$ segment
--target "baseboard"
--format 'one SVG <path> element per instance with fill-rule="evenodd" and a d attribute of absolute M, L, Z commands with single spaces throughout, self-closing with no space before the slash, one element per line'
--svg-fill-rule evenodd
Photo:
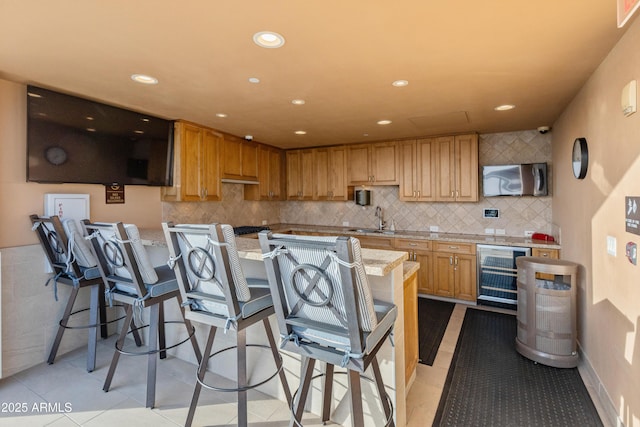
<path fill-rule="evenodd" d="M 579 361 L 578 370 L 600 415 L 605 426 L 616 427 L 625 427 L 623 422 L 620 418 L 616 408 L 607 391 L 593 367 L 589 359 L 578 342 Z"/>

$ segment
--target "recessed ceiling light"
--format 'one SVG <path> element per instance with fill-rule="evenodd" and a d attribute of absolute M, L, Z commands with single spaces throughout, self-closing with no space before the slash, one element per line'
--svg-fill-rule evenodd
<path fill-rule="evenodd" d="M 278 48 L 284 45 L 285 41 L 284 37 L 277 33 L 269 31 L 262 31 L 254 34 L 253 36 L 253 40 L 258 46 L 266 48 Z"/>
<path fill-rule="evenodd" d="M 256 84 L 260 82 L 260 79 L 255 77 L 251 77 L 247 80 L 251 83 L 256 83 Z"/>
<path fill-rule="evenodd" d="M 87 131 L 91 132 L 95 132 L 97 130 L 94 128 L 86 128 Z"/>
<path fill-rule="evenodd" d="M 86 116 L 85 119 L 89 121 L 93 121 L 94 119 L 94 117 L 90 116 Z"/>
<path fill-rule="evenodd" d="M 382 125 L 387 125 L 392 123 L 392 121 L 390 120 L 381 120 L 377 122 L 377 124 Z"/>
<path fill-rule="evenodd" d="M 139 134 L 144 134 L 144 131 L 140 130 L 134 130 L 134 133 Z"/>
<path fill-rule="evenodd" d="M 219 118 L 226 118 L 227 116 L 227 114 L 225 113 L 216 113 L 215 116 Z"/>
<path fill-rule="evenodd" d="M 509 104 L 502 104 L 504 105 L 500 105 L 494 108 L 494 110 L 499 111 L 505 111 L 510 110 L 515 108 L 515 105 Z"/>
<path fill-rule="evenodd" d="M 154 77 L 148 75 L 140 74 L 133 74 L 132 76 L 131 74 L 131 79 L 136 82 L 144 84 L 153 85 L 158 84 L 158 79 Z"/>
<path fill-rule="evenodd" d="M 364 133 L 363 135 L 364 137 L 368 137 L 370 135 L 368 133 Z"/>
<path fill-rule="evenodd" d="M 142 118 L 141 121 L 146 122 L 150 122 L 150 119 L 148 118 Z"/>
<path fill-rule="evenodd" d="M 297 105 L 303 105 L 305 104 L 305 100 L 301 99 L 295 99 L 291 101 L 292 104 Z"/>
<path fill-rule="evenodd" d="M 252 141 L 253 140 L 253 136 L 248 134 L 249 135 L 245 135 L 244 138 L 244 139 L 248 141 Z"/>
<path fill-rule="evenodd" d="M 302 130 L 297 130 L 299 131 L 295 131 L 295 134 L 298 135 L 306 135 L 307 132 Z"/>
<path fill-rule="evenodd" d="M 393 82 L 392 85 L 396 87 L 403 87 L 408 85 L 410 83 L 406 80 L 397 80 Z"/>

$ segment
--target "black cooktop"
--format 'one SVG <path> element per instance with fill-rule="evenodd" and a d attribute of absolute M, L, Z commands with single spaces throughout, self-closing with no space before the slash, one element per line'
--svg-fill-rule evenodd
<path fill-rule="evenodd" d="M 267 226 L 240 226 L 232 228 L 234 229 L 234 234 L 237 236 L 257 233 L 264 230 L 269 230 L 271 229 Z"/>

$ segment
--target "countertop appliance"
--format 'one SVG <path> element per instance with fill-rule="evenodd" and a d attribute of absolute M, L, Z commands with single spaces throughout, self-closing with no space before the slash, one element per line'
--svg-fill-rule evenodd
<path fill-rule="evenodd" d="M 484 197 L 499 196 L 548 196 L 547 163 L 532 163 L 530 164 L 504 165 L 491 165 L 483 166 L 482 171 L 482 175 L 483 193 Z"/>
<path fill-rule="evenodd" d="M 477 247 L 478 288 L 477 293 L 477 300 L 478 304 L 492 305 L 502 307 L 516 309 L 517 299 L 517 273 L 516 258 L 523 256 L 529 256 L 531 252 L 531 248 L 478 244 Z"/>

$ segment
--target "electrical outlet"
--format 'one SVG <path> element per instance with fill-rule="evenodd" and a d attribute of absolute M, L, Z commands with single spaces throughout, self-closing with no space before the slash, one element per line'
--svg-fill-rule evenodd
<path fill-rule="evenodd" d="M 504 229 L 496 229 L 495 232 L 496 235 L 506 235 L 506 230 Z"/>
<path fill-rule="evenodd" d="M 485 228 L 484 231 L 485 234 L 491 235 L 495 234 L 495 230 L 492 228 Z"/>
<path fill-rule="evenodd" d="M 349 221 L 343 221 L 342 224 L 343 227 L 348 227 L 349 225 Z"/>
<path fill-rule="evenodd" d="M 262 224 L 263 226 L 268 224 L 267 220 L 262 220 Z"/>
<path fill-rule="evenodd" d="M 437 226 L 430 226 L 429 229 L 430 232 L 437 232 L 439 231 L 439 227 Z"/>
<path fill-rule="evenodd" d="M 527 238 L 531 238 L 534 233 L 534 231 L 524 231 L 524 236 Z"/>
<path fill-rule="evenodd" d="M 617 239 L 616 238 L 611 236 L 607 236 L 607 253 L 612 256 L 615 257 L 617 256 L 617 251 L 616 247 L 617 243 Z"/>

